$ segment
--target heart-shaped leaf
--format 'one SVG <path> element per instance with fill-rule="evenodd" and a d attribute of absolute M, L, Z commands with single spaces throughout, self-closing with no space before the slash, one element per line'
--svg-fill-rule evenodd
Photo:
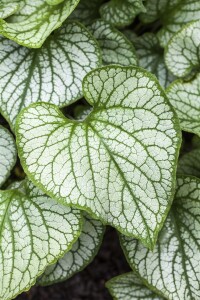
<path fill-rule="evenodd" d="M 199 63 L 200 56 L 199 52 L 200 46 L 200 21 L 196 21 L 191 23 L 183 28 L 182 30 L 175 34 L 168 44 L 166 50 L 165 54 L 165 58 L 166 64 L 168 68 L 175 76 L 180 77 L 188 76 L 191 72 L 200 67 L 200 61 Z M 199 16 L 200 18 L 200 11 Z M 199 3 L 200 6 L 200 0 Z"/>
<path fill-rule="evenodd" d="M 158 39 L 156 35 L 152 33 L 147 33 L 143 35 L 133 39 L 133 43 L 135 46 L 139 60 L 139 65 L 154 74 L 155 74 L 158 79 L 160 83 L 163 87 L 167 87 L 174 79 L 174 77 L 167 69 L 164 61 L 163 54 L 163 50 L 160 45 Z"/>
<path fill-rule="evenodd" d="M 128 25 L 132 23 L 136 15 L 140 13 L 145 11 L 142 1 L 143 0 L 111 0 L 107 3 L 103 4 L 100 10 L 101 15 L 103 19 L 109 22 L 118 27 L 123 27 Z"/>
<path fill-rule="evenodd" d="M 134 272 L 130 272 L 113 278 L 106 283 L 106 287 L 107 287 L 114 300 L 131 300 L 136 299 L 155 300 L 164 300 L 164 298 L 162 298 L 157 295 L 152 291 L 146 287 L 142 281 Z"/>
<path fill-rule="evenodd" d="M 81 234 L 79 238 L 70 251 L 66 253 L 64 257 L 59 260 L 56 264 L 48 267 L 47 268 L 42 276 L 39 280 L 39 285 L 49 285 L 58 282 L 65 281 L 78 272 L 84 269 L 93 259 L 98 252 L 102 242 L 105 227 L 102 224 L 102 223 L 89 217 L 85 215 L 83 227 Z"/>
<path fill-rule="evenodd" d="M 159 236 L 158 242 L 152 253 L 136 240 L 121 236 L 121 243 L 125 254 L 130 265 L 141 277 L 146 284 L 160 293 L 167 299 L 172 300 L 189 300 L 193 299 L 196 300 L 200 299 L 200 248 L 200 238 L 199 234 L 200 230 L 200 180 L 194 177 L 187 177 L 183 176 L 178 178 L 177 183 L 177 189 L 174 202 L 165 224 Z"/>
<path fill-rule="evenodd" d="M 0 5 L 0 19 L 4 19 L 15 13 L 19 8 L 20 7 L 20 3 L 19 0 L 10 1 L 8 0 L 1 0 Z"/>
<path fill-rule="evenodd" d="M 2 126 L 0 126 L 0 187 L 4 183 L 9 176 L 11 171 L 15 164 L 16 163 L 17 153 L 14 139 L 13 138 L 9 131 Z"/>
<path fill-rule="evenodd" d="M 112 225 L 125 234 L 137 237 L 146 245 L 152 248 L 169 209 L 174 192 L 174 182 L 178 152 L 180 144 L 180 131 L 178 121 L 163 91 L 153 76 L 144 70 L 132 67 L 109 66 L 92 71 L 85 78 L 83 82 L 83 90 L 85 98 L 93 106 L 93 110 L 84 121 L 76 121 L 65 118 L 57 107 L 46 103 L 34 104 L 22 112 L 18 118 L 16 129 L 19 153 L 23 167 L 35 184 L 39 186 L 50 195 L 67 204 L 73 205 L 85 210 L 94 215 L 104 223 Z"/>
<path fill-rule="evenodd" d="M 104 64 L 118 64 L 127 66 L 132 65 L 137 65 L 137 59 L 136 52 L 132 44 L 124 35 L 124 34 L 117 30 L 109 23 L 102 20 L 96 20 L 89 28 L 93 35 L 99 43 L 100 47 L 102 50 L 102 58 Z"/>
<path fill-rule="evenodd" d="M 0 61 L 0 87 L 1 91 L 0 98 L 0 108 L 3 115 L 14 129 L 16 117 L 22 108 L 27 106 L 32 103 L 43 100 L 61 106 L 69 104 L 82 97 L 82 81 L 85 75 L 91 70 L 100 64 L 100 51 L 95 41 L 91 35 L 81 24 L 74 22 L 68 22 L 47 40 L 41 49 L 28 49 L 0 36 L 0 52 L 1 56 Z"/>
<path fill-rule="evenodd" d="M 166 91 L 168 97 L 171 103 L 175 109 L 178 115 L 182 129 L 186 131 L 194 133 L 200 136 L 200 91 L 199 87 L 200 83 L 200 74 L 198 74 L 195 79 L 188 82 L 182 80 L 178 80 L 174 82 L 170 85 Z"/>
<path fill-rule="evenodd" d="M 183 174 L 192 175 L 200 178 L 200 149 L 195 149 L 185 154 L 181 157 L 179 161 L 177 173 Z"/>
<path fill-rule="evenodd" d="M 40 48 L 48 36 L 56 29 L 61 26 L 65 19 L 69 16 L 76 6 L 80 0 L 65 0 L 58 5 L 51 6 L 47 4 L 45 0 L 24 0 L 24 5 L 21 10 L 12 16 L 8 21 L 0 20 L 0 34 L 24 46 L 34 48 Z"/>
<path fill-rule="evenodd" d="M 36 279 L 45 269 L 48 265 L 53 263 L 59 258 L 63 256 L 67 250 L 69 250 L 80 234 L 81 226 L 81 216 L 79 211 L 59 204 L 54 200 L 48 197 L 32 185 L 33 184 L 26 180 L 16 185 L 10 190 L 0 191 L 0 221 L 1 225 L 0 234 L 0 265 L 1 269 L 0 278 L 0 298 L 5 300 L 14 298 L 23 291 L 28 289 L 35 283 Z"/>

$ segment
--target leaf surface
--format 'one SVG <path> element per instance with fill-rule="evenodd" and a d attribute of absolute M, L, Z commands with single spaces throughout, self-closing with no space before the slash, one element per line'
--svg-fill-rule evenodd
<path fill-rule="evenodd" d="M 16 149 L 15 142 L 10 132 L 2 126 L 0 126 L 0 188 L 9 176 L 11 174 L 10 173 L 16 162 L 17 157 L 17 153 Z"/>
<path fill-rule="evenodd" d="M 17 185 L 16 183 L 12 189 L 4 191 L 0 191 L 0 248 L 0 265 L 1 269 L 0 278 L 0 298 L 5 300 L 14 298 L 20 293 L 34 285 L 37 277 L 43 272 L 48 265 L 53 263 L 59 258 L 63 256 L 67 250 L 69 250 L 80 234 L 81 226 L 81 216 L 79 211 L 59 204 L 54 200 L 45 195 L 29 181 L 25 180 Z"/>
<path fill-rule="evenodd" d="M 16 129 L 19 153 L 23 167 L 30 178 L 48 194 L 67 204 L 86 210 L 104 223 L 112 225 L 125 234 L 138 237 L 148 248 L 153 246 L 170 206 L 174 191 L 174 181 L 178 152 L 180 145 L 180 131 L 178 121 L 165 95 L 154 77 L 143 70 L 133 67 L 110 66 L 94 70 L 87 75 L 83 82 L 83 90 L 85 98 L 93 106 L 93 110 L 84 121 L 78 121 L 67 119 L 56 106 L 45 103 L 33 104 L 22 112 L 18 118 Z"/>
<path fill-rule="evenodd" d="M 1 0 L 0 7 L 0 19 L 4 19 L 15 13 L 19 8 L 20 7 L 19 2 L 19 0 L 10 1 L 8 0 Z"/>
<path fill-rule="evenodd" d="M 62 25 L 62 24 L 75 8 L 79 1 L 80 0 L 65 0 L 58 5 L 48 5 L 45 0 L 24 0 L 23 2 L 24 4 L 19 12 L 12 16 L 8 21 L 0 20 L 0 34 L 16 42 L 21 45 L 32 48 L 40 48 L 48 36 L 56 29 Z"/>
<path fill-rule="evenodd" d="M 14 129 L 16 118 L 21 109 L 35 102 L 41 101 L 53 103 L 61 107 L 69 104 L 82 97 L 82 81 L 85 75 L 91 70 L 100 65 L 100 57 L 99 48 L 96 42 L 86 28 L 77 22 L 68 22 L 52 35 L 45 43 L 41 49 L 30 49 L 20 46 L 12 41 L 8 40 L 0 36 L 0 51 L 1 55 L 0 62 L 0 87 L 1 91 L 0 100 L 0 107 L 3 115 Z"/>
<path fill-rule="evenodd" d="M 183 174 L 192 175 L 200 178 L 200 149 L 195 149 L 185 154 L 181 157 L 179 161 L 177 173 Z"/>
<path fill-rule="evenodd" d="M 94 258 L 98 252 L 102 242 L 105 228 L 100 221 L 95 220 L 90 217 L 85 215 L 84 220 L 83 228 L 80 237 L 69 252 L 67 252 L 63 258 L 59 259 L 57 263 L 48 267 L 47 268 L 44 273 L 39 280 L 39 284 L 44 286 L 52 284 L 58 282 L 64 281 L 68 279 L 85 268 Z"/>
<path fill-rule="evenodd" d="M 200 180 L 194 177 L 179 176 L 177 180 L 177 188 L 174 203 L 162 230 L 157 244 L 152 252 L 146 248 L 136 240 L 121 236 L 121 243 L 125 254 L 130 265 L 140 276 L 147 286 L 156 290 L 165 297 L 170 300 L 174 299 L 181 300 L 198 300 L 200 297 L 200 248 L 200 239 L 199 235 L 200 229 Z"/>

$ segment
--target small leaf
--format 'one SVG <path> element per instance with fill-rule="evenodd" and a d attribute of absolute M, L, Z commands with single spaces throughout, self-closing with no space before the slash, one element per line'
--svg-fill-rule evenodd
<path fill-rule="evenodd" d="M 82 23 L 86 25 L 87 25 L 91 24 L 94 20 L 100 17 L 99 9 L 102 4 L 104 0 L 94 0 L 90 1 L 86 0 L 81 0 L 79 4 L 78 4 L 76 8 L 69 17 L 71 19 L 76 19 Z"/>
<path fill-rule="evenodd" d="M 152 291 L 146 287 L 139 277 L 133 272 L 130 272 L 113 278 L 106 283 L 106 287 L 107 287 L 114 300 L 131 300 L 135 299 L 156 300 L 164 300 L 164 298 L 162 298 L 157 295 Z"/>
<path fill-rule="evenodd" d="M 51 105 L 46 103 L 34 104 L 22 112 L 18 118 L 16 129 L 19 153 L 23 167 L 34 183 L 42 188 L 48 194 L 65 203 L 86 210 L 104 223 L 112 225 L 125 234 L 137 237 L 146 245 L 152 248 L 171 204 L 174 190 L 174 182 L 178 152 L 180 145 L 180 131 L 178 121 L 164 93 L 153 76 L 143 70 L 133 67 L 109 66 L 92 71 L 85 78 L 83 82 L 83 90 L 86 100 L 93 106 L 93 110 L 84 121 L 75 121 L 66 118 L 55 105 Z"/>
<path fill-rule="evenodd" d="M 126 66 L 133 65 L 137 65 L 137 59 L 136 52 L 132 44 L 121 32 L 116 29 L 109 23 L 102 20 L 96 20 L 89 28 L 89 29 L 99 43 L 100 47 L 102 50 L 102 58 L 104 64 L 118 64 Z"/>
<path fill-rule="evenodd" d="M 134 44 L 137 51 L 137 54 L 139 58 L 139 65 L 154 74 L 155 74 L 158 79 L 160 83 L 163 87 L 167 87 L 174 79 L 174 77 L 167 69 L 164 61 L 163 54 L 163 50 L 160 46 L 159 41 L 155 34 L 151 33 L 145 33 L 145 34 L 141 36 L 134 39 Z"/>
<path fill-rule="evenodd" d="M 141 277 L 145 284 L 151 288 L 155 289 L 165 297 L 170 300 L 189 300 L 193 299 L 196 300 L 200 299 L 200 254 L 200 239 L 199 235 L 200 229 L 200 180 L 194 177 L 188 177 L 182 176 L 177 178 L 177 189 L 174 202 L 165 224 L 159 236 L 159 240 L 152 253 L 136 240 L 121 236 L 121 243 L 125 254 L 130 265 Z"/>
<path fill-rule="evenodd" d="M 0 188 L 6 180 L 10 175 L 10 172 L 14 166 L 16 162 L 17 157 L 17 153 L 14 139 L 13 138 L 9 131 L 2 126 L 0 126 Z"/>
<path fill-rule="evenodd" d="M 195 149 L 185 154 L 181 157 L 179 161 L 178 168 L 177 172 L 180 174 L 192 175 L 200 178 L 200 149 Z"/>
<path fill-rule="evenodd" d="M 136 15 L 140 13 L 145 11 L 142 1 L 143 0 L 111 0 L 107 3 L 103 4 L 100 10 L 100 11 L 102 18 L 109 22 L 118 27 L 123 27 L 128 25 L 132 23 Z"/>
<path fill-rule="evenodd" d="M 15 13 L 19 8 L 20 7 L 19 2 L 19 0 L 10 1 L 6 0 L 1 0 L 0 7 L 0 19 L 4 19 Z"/>
<path fill-rule="evenodd" d="M 39 280 L 39 285 L 49 285 L 58 282 L 64 281 L 68 279 L 78 272 L 82 270 L 91 262 L 98 252 L 102 242 L 104 231 L 104 227 L 102 223 L 89 217 L 85 215 L 83 228 L 81 234 L 79 238 L 70 251 L 66 253 L 64 257 L 59 260 L 56 264 L 48 267 L 47 268 L 42 276 Z"/>
<path fill-rule="evenodd" d="M 47 4 L 45 0 L 38 0 L 34 1 L 30 0 L 25 0 L 25 3 L 21 10 L 11 17 L 8 21 L 0 20 L 0 34 L 24 46 L 34 48 L 40 48 L 48 36 L 56 29 L 61 26 L 65 19 L 69 16 L 76 6 L 80 0 L 65 0 L 58 5 L 50 6 Z"/>
<path fill-rule="evenodd" d="M 199 53 L 200 41 L 199 37 L 200 33 L 200 21 L 196 21 L 191 23 L 183 28 L 175 35 L 173 37 L 168 44 L 166 49 L 165 56 L 165 60 L 168 68 L 175 76 L 180 77 L 184 77 L 190 74 L 191 72 L 200 67 L 200 61 L 199 63 L 200 55 Z"/>
<path fill-rule="evenodd" d="M 18 45 L 15 43 L 0 36 L 0 51 L 1 55 L 0 62 L 0 87 L 1 91 L 0 98 L 0 107 L 3 115 L 14 129 L 16 118 L 21 109 L 32 103 L 43 100 L 43 101 L 53 103 L 62 107 L 69 104 L 82 97 L 81 87 L 84 76 L 91 70 L 100 65 L 100 56 L 99 49 L 96 42 L 88 31 L 80 24 L 76 22 L 68 22 L 47 40 L 41 49 L 28 49 Z"/>
<path fill-rule="evenodd" d="M 53 263 L 59 258 L 63 256 L 67 250 L 69 250 L 80 234 L 81 227 L 81 216 L 79 210 L 73 210 L 56 202 L 45 195 L 39 190 L 32 185 L 33 184 L 26 180 L 18 184 L 18 189 L 16 189 L 16 183 L 13 190 L 0 191 L 0 220 L 1 224 L 0 235 L 0 266 L 1 270 L 0 277 L 0 298 L 5 300 L 14 298 L 20 293 L 28 289 L 35 283 L 36 279 L 45 269 L 48 265 Z"/>
<path fill-rule="evenodd" d="M 200 136 L 200 92 L 199 88 L 200 82 L 200 74 L 198 74 L 195 79 L 189 82 L 186 82 L 182 80 L 178 80 L 174 82 L 170 85 L 166 91 L 168 97 L 171 103 L 175 109 L 178 115 L 182 129 L 186 131 L 194 133 Z"/>

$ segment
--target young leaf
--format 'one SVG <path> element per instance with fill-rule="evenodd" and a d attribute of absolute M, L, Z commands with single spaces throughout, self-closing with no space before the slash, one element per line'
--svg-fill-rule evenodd
<path fill-rule="evenodd" d="M 118 27 L 124 27 L 132 23 L 136 15 L 140 13 L 141 12 L 145 12 L 144 6 L 143 5 L 142 0 L 111 0 L 107 3 L 103 4 L 100 10 L 100 11 L 102 18 L 109 22 Z"/>
<path fill-rule="evenodd" d="M 0 188 L 9 176 L 11 174 L 10 173 L 16 162 L 17 157 L 17 153 L 14 139 L 13 138 L 9 131 L 2 126 L 0 126 Z"/>
<path fill-rule="evenodd" d="M 106 283 L 106 287 L 107 287 L 114 300 L 131 300 L 135 299 L 148 300 L 164 300 L 164 298 L 162 298 L 157 295 L 152 291 L 146 287 L 139 277 L 133 272 L 130 272 L 113 278 Z"/>
<path fill-rule="evenodd" d="M 125 254 L 130 265 L 141 277 L 148 286 L 156 290 L 165 297 L 170 300 L 174 299 L 183 300 L 200 299 L 200 267 L 200 239 L 199 235 L 200 229 L 200 180 L 194 177 L 179 176 L 177 180 L 177 189 L 174 202 L 165 224 L 159 236 L 158 242 L 153 252 L 150 251 L 137 241 L 123 236 L 121 238 L 121 243 Z"/>
<path fill-rule="evenodd" d="M 181 157 L 179 161 L 177 173 L 183 174 L 192 175 L 200 178 L 200 149 L 196 149 L 191 151 L 190 152 L 185 154 Z"/>
<path fill-rule="evenodd" d="M 199 63 L 200 56 L 199 51 L 200 41 L 199 37 L 200 33 L 200 21 L 196 21 L 191 23 L 188 25 L 182 28 L 182 30 L 175 34 L 168 44 L 166 50 L 165 54 L 165 58 L 166 64 L 168 68 L 175 76 L 180 77 L 188 76 L 191 72 L 200 67 L 200 61 Z M 200 5 L 200 0 L 199 3 Z"/>
<path fill-rule="evenodd" d="M 80 24 L 76 22 L 68 22 L 47 40 L 41 49 L 28 49 L 0 36 L 0 51 L 1 55 L 0 62 L 0 87 L 1 91 L 0 98 L 0 108 L 3 115 L 8 121 L 13 129 L 14 127 L 16 118 L 21 109 L 32 103 L 43 100 L 43 101 L 53 103 L 60 106 L 64 106 L 69 104 L 82 97 L 81 87 L 84 76 L 92 69 L 100 65 L 100 56 L 99 49 L 96 42 L 88 31 Z"/>
<path fill-rule="evenodd" d="M 83 82 L 83 90 L 86 100 L 93 106 L 93 110 L 84 121 L 75 121 L 66 118 L 55 105 L 44 103 L 33 104 L 22 112 L 18 118 L 16 129 L 19 153 L 23 167 L 34 183 L 42 188 L 48 194 L 67 204 L 73 205 L 87 211 L 98 218 L 104 223 L 112 225 L 125 234 L 139 238 L 146 245 L 152 249 L 170 206 L 174 191 L 174 181 L 177 159 L 180 143 L 180 131 L 178 121 L 164 93 L 153 76 L 142 69 L 131 67 L 110 66 L 94 70 L 87 75 Z"/>
<path fill-rule="evenodd" d="M 158 79 L 160 83 L 163 87 L 167 87 L 174 79 L 174 77 L 167 69 L 164 60 L 163 54 L 163 50 L 160 46 L 159 41 L 156 35 L 152 33 L 146 33 L 140 37 L 134 38 L 134 44 L 137 51 L 137 54 L 139 58 L 139 65 L 154 74 L 155 74 Z"/>
<path fill-rule="evenodd" d="M 102 242 L 104 231 L 104 227 L 102 223 L 89 217 L 85 215 L 83 228 L 81 234 L 79 238 L 70 251 L 66 253 L 64 257 L 59 260 L 56 264 L 48 267 L 47 268 L 44 273 L 39 280 L 39 285 L 49 285 L 54 283 L 63 281 L 68 279 L 78 272 L 84 269 L 93 259 L 98 252 L 99 249 Z"/>
<path fill-rule="evenodd" d="M 40 48 L 48 36 L 56 29 L 61 26 L 65 19 L 69 16 L 76 6 L 80 0 L 65 0 L 58 5 L 50 6 L 47 4 L 45 0 L 24 0 L 24 5 L 21 10 L 8 20 L 9 21 L 0 20 L 0 34 L 24 46 L 34 48 Z"/>
<path fill-rule="evenodd" d="M 14 298 L 23 291 L 28 289 L 35 283 L 36 279 L 45 269 L 48 265 L 54 263 L 58 258 L 62 257 L 67 250 L 69 250 L 80 234 L 81 218 L 80 212 L 58 203 L 45 195 L 26 179 L 13 189 L 4 191 L 0 191 L 0 220 L 1 224 L 0 233 L 0 265 L 1 269 L 0 278 L 0 298 L 5 300 Z"/>
<path fill-rule="evenodd" d="M 19 8 L 20 7 L 19 2 L 19 0 L 11 1 L 5 0 L 1 0 L 0 7 L 0 19 L 4 19 L 15 13 Z"/>
<path fill-rule="evenodd" d="M 178 115 L 182 129 L 186 131 L 194 133 L 200 136 L 200 117 L 199 119 L 200 111 L 200 92 L 199 88 L 200 82 L 200 74 L 198 74 L 194 80 L 187 82 L 182 81 L 184 80 L 178 80 L 174 82 L 170 85 L 166 91 L 168 97 L 171 103 L 174 107 Z"/>
<path fill-rule="evenodd" d="M 106 64 L 119 64 L 127 66 L 132 65 L 137 65 L 137 59 L 136 52 L 132 44 L 124 35 L 124 34 L 117 30 L 109 23 L 102 20 L 97 20 L 90 26 L 89 27 L 90 30 L 96 39 L 99 43 L 100 47 L 102 50 L 102 55 L 103 63 Z"/>

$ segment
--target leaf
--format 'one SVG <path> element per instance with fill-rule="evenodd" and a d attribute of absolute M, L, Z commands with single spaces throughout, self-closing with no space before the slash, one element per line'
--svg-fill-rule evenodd
<path fill-rule="evenodd" d="M 98 252 L 103 239 L 104 231 L 104 226 L 100 222 L 89 217 L 85 215 L 83 228 L 81 234 L 79 238 L 70 251 L 66 253 L 64 257 L 59 260 L 56 264 L 48 267 L 47 268 L 42 276 L 39 280 L 39 284 L 44 286 L 52 284 L 58 282 L 64 281 L 68 279 L 85 268 L 94 258 Z"/>
<path fill-rule="evenodd" d="M 59 258 L 63 256 L 65 252 L 69 250 L 80 234 L 81 216 L 79 210 L 73 210 L 68 207 L 59 204 L 54 200 L 49 198 L 36 188 L 28 181 L 26 180 L 18 184 L 18 189 L 11 189 L 13 190 L 0 191 L 0 234 L 1 238 L 0 243 L 0 265 L 1 269 L 0 278 L 0 297 L 5 300 L 14 298 L 20 293 L 28 289 L 35 284 L 36 279 L 45 269 L 48 265 L 53 263 Z"/>
<path fill-rule="evenodd" d="M 198 177 L 200 177 L 200 149 L 195 149 L 185 154 L 180 158 L 178 166 L 178 173 L 183 174 L 192 175 Z"/>
<path fill-rule="evenodd" d="M 164 61 L 162 48 L 160 46 L 159 41 L 155 34 L 151 33 L 145 33 L 145 34 L 141 36 L 134 39 L 134 44 L 137 51 L 137 54 L 139 58 L 139 65 L 154 74 L 155 74 L 158 79 L 160 83 L 163 87 L 167 87 L 174 79 L 174 77 L 167 69 Z"/>
<path fill-rule="evenodd" d="M 61 107 L 69 104 L 82 97 L 81 87 L 84 76 L 91 70 L 100 65 L 100 56 L 99 49 L 96 42 L 88 31 L 80 24 L 76 22 L 68 22 L 47 40 L 41 49 L 28 49 L 18 45 L 0 36 L 0 51 L 1 55 L 0 62 L 0 87 L 1 91 L 0 98 L 0 104 L 1 112 L 14 130 L 15 120 L 21 109 L 33 103 L 43 100 L 43 101 L 53 103 Z"/>
<path fill-rule="evenodd" d="M 61 3 L 59 5 L 51 6 L 48 5 L 45 0 L 24 0 L 24 5 L 21 10 L 14 15 L 9 21 L 0 20 L 0 34 L 16 42 L 21 45 L 28 47 L 35 48 L 40 48 L 48 36 L 56 29 L 62 25 L 62 24 L 75 8 L 79 1 L 80 0 L 65 0 Z"/>
<path fill-rule="evenodd" d="M 179 117 L 181 126 L 183 130 L 194 133 L 200 136 L 200 117 L 199 119 L 200 111 L 200 92 L 199 88 L 200 82 L 200 74 L 198 74 L 195 79 L 189 82 L 185 82 L 181 80 L 177 80 L 170 85 L 166 91 L 168 97 L 171 103 L 175 109 Z"/>
<path fill-rule="evenodd" d="M 175 35 L 173 37 L 168 44 L 166 49 L 165 56 L 165 60 L 168 68 L 175 76 L 180 77 L 184 77 L 191 74 L 196 69 L 200 67 L 200 63 L 199 61 L 200 57 L 199 52 L 200 42 L 199 38 L 200 32 L 200 21 L 196 21 L 198 22 L 193 22 L 186 26 L 180 31 Z M 200 18 L 200 12 L 199 15 Z"/>
<path fill-rule="evenodd" d="M 139 274 L 146 285 L 156 290 L 169 300 L 192 300 L 190 299 L 198 300 L 200 297 L 200 284 L 199 280 L 200 276 L 200 239 L 199 235 L 200 227 L 200 180 L 194 177 L 179 176 L 177 180 L 177 189 L 174 202 L 165 224 L 159 236 L 158 242 L 153 252 L 150 251 L 137 241 L 123 236 L 121 238 L 121 242 L 124 252 L 131 267 Z"/>
<path fill-rule="evenodd" d="M 200 0 L 161 0 L 163 1 L 157 0 L 147 0 L 146 9 L 148 13 L 141 16 L 142 20 L 146 22 L 151 22 L 157 20 L 158 18 L 163 26 L 159 31 L 158 34 L 159 39 L 162 46 L 165 47 L 174 33 L 178 32 L 184 25 L 192 21 L 199 20 L 200 16 Z"/>
<path fill-rule="evenodd" d="M 30 178 L 48 194 L 65 203 L 87 211 L 106 224 L 110 224 L 125 234 L 137 237 L 146 245 L 152 248 L 168 211 L 173 197 L 175 172 L 178 153 L 180 145 L 180 131 L 178 121 L 165 95 L 154 77 L 143 70 L 133 67 L 110 66 L 94 70 L 87 75 L 83 82 L 83 93 L 87 101 L 93 106 L 93 110 L 84 121 L 78 121 L 67 119 L 56 106 L 45 103 L 33 104 L 22 112 L 18 118 L 16 129 L 19 153 L 23 167 Z"/>
<path fill-rule="evenodd" d="M 100 47 L 102 50 L 102 58 L 104 64 L 118 64 L 126 66 L 133 65 L 137 65 L 137 59 L 136 52 L 131 42 L 121 32 L 116 29 L 109 23 L 102 20 L 97 20 L 89 26 L 89 30 L 91 31 L 93 35 L 99 43 Z"/>
<path fill-rule="evenodd" d="M 100 13 L 103 19 L 111 23 L 115 26 L 120 27 L 124 27 L 131 24 L 138 13 L 146 11 L 145 10 L 142 1 L 143 0 L 111 0 L 107 3 L 103 4 L 100 10 Z"/>
<path fill-rule="evenodd" d="M 0 188 L 6 180 L 10 175 L 10 172 L 14 166 L 16 162 L 17 157 L 17 153 L 14 139 L 13 138 L 9 131 L 2 126 L 0 126 Z"/>
<path fill-rule="evenodd" d="M 0 7 L 0 19 L 4 19 L 8 17 L 14 13 L 18 10 L 20 6 L 19 4 L 19 0 L 10 1 L 6 0 L 1 0 Z"/>
<path fill-rule="evenodd" d="M 74 11 L 72 13 L 69 17 L 71 19 L 76 19 L 80 21 L 82 23 L 86 25 L 87 25 L 91 24 L 94 20 L 100 17 L 99 9 L 102 4 L 104 0 L 94 0 L 90 1 L 86 0 L 81 0 Z"/>
<path fill-rule="evenodd" d="M 156 300 L 164 300 L 164 298 L 162 298 L 157 295 L 146 287 L 138 276 L 133 272 L 129 272 L 113 278 L 106 283 L 106 287 L 107 287 L 114 300 L 131 300 L 135 299 Z"/>
<path fill-rule="evenodd" d="M 44 0 L 50 5 L 57 5 L 63 2 L 65 0 Z"/>

